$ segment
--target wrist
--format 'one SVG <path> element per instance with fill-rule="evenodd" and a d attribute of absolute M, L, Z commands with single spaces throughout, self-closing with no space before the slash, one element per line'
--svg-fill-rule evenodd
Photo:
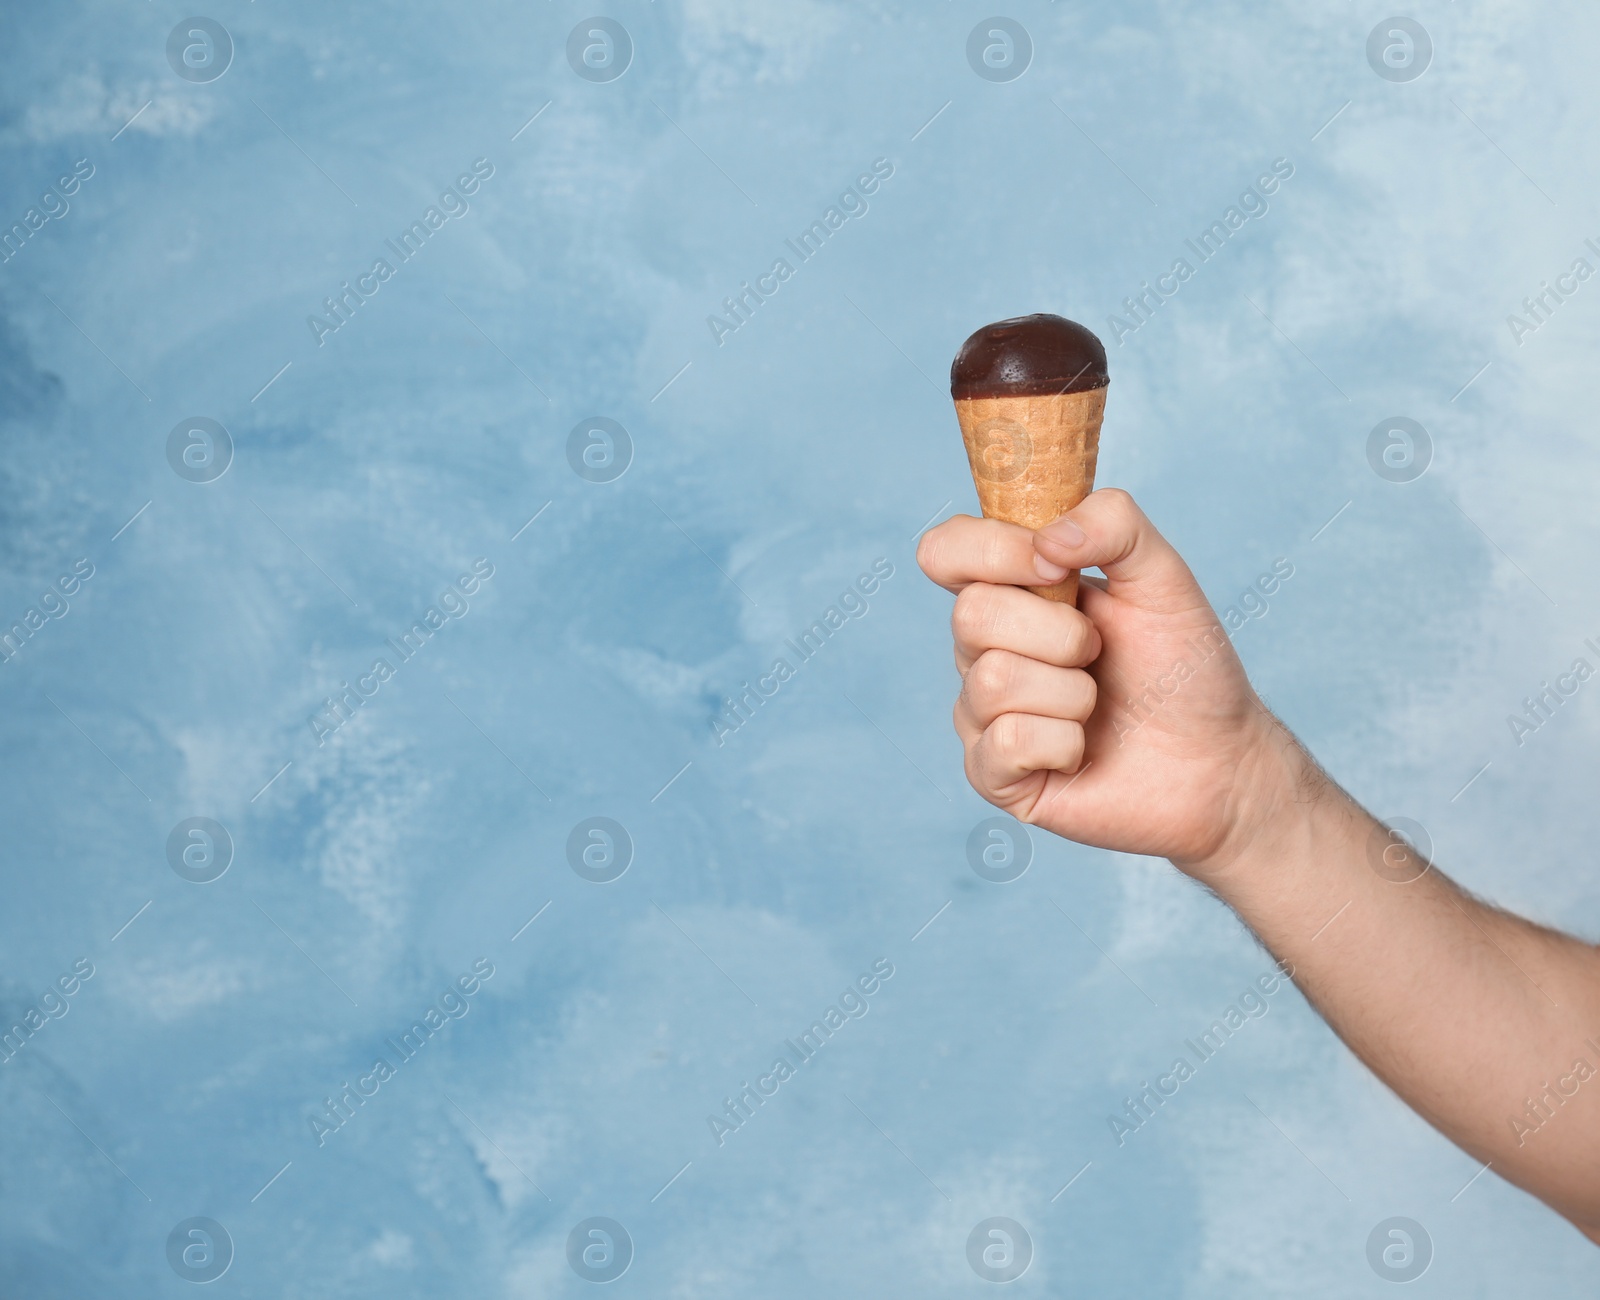
<path fill-rule="evenodd" d="M 1224 813 L 1224 827 L 1214 847 L 1200 858 L 1173 862 L 1179 869 L 1227 898 L 1274 870 L 1274 864 L 1298 858 L 1298 850 L 1316 835 L 1315 820 L 1331 812 L 1337 816 L 1350 801 L 1281 722 L 1263 708 L 1255 714 L 1252 725 L 1255 733 L 1236 765 L 1233 784 Z"/>

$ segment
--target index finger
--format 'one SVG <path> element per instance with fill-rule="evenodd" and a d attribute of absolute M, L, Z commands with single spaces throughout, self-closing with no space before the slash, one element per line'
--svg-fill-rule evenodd
<path fill-rule="evenodd" d="M 954 593 L 973 582 L 1015 586 L 1033 586 L 1060 580 L 1066 571 L 1058 566 L 1041 567 L 1031 530 L 1015 524 L 958 514 L 925 533 L 918 545 L 917 560 L 926 576 Z"/>

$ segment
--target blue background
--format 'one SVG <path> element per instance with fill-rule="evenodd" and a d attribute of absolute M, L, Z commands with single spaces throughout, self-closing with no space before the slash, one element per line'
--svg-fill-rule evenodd
<path fill-rule="evenodd" d="M 959 341 L 986 320 L 1052 309 L 1103 334 L 1113 374 L 1099 480 L 1133 490 L 1223 608 L 1281 556 L 1295 573 L 1235 641 L 1270 703 L 1376 814 L 1420 822 L 1447 871 L 1510 908 L 1595 935 L 1594 684 L 1519 746 L 1505 719 L 1600 636 L 1592 392 L 1600 285 L 1590 282 L 1519 343 L 1505 318 L 1598 239 L 1590 8 L 1419 3 L 1435 51 L 1420 80 L 1384 81 L 1365 56 L 1383 6 L 1017 4 L 1035 50 L 1019 80 L 982 80 L 964 52 L 984 5 L 620 3 L 634 54 L 620 80 L 583 80 L 564 52 L 583 6 L 392 6 L 350 17 L 313 4 L 222 1 L 209 10 L 237 46 L 224 77 L 191 85 L 166 60 L 171 4 L 11 7 L 0 66 L 5 226 L 80 158 L 94 175 L 0 270 L 0 615 L 9 626 L 81 557 L 95 574 L 0 670 L 5 856 L 0 948 L 7 1025 L 83 957 L 96 973 L 0 1071 L 0 1291 L 34 1298 L 192 1294 L 165 1258 L 168 1233 L 192 1215 L 221 1222 L 237 1253 L 216 1294 L 279 1297 L 587 1295 L 564 1252 L 574 1224 L 600 1214 L 623 1223 L 637 1252 L 617 1295 L 981 1295 L 966 1236 L 991 1215 L 1024 1224 L 1036 1253 L 1019 1295 L 1344 1296 L 1386 1293 L 1364 1254 L 1375 1223 L 1402 1214 L 1425 1225 L 1435 1252 L 1419 1296 L 1576 1293 L 1600 1278 L 1590 1244 L 1430 1130 L 1353 1060 L 1291 988 L 1120 1149 L 1105 1121 L 1271 963 L 1228 911 L 1166 866 L 1034 835 L 1028 873 L 1002 886 L 968 867 L 966 838 L 990 811 L 962 780 L 944 594 L 914 569 L 918 530 L 975 500 L 943 377 Z M 879 958 L 896 972 L 812 1062 L 719 1147 L 706 1120 Z M 1279 157 L 1295 172 L 1247 226 L 1119 347 L 1108 320 Z M 456 218 L 321 343 L 307 321 L 479 157 L 495 170 Z M 480 958 L 495 970 L 456 1019 L 319 1146 L 310 1119 Z M 878 558 L 895 572 L 813 660 L 719 747 L 711 719 Z M 738 331 L 718 341 L 706 321 L 880 157 L 894 174 Z M 332 737 L 308 722 L 481 556 L 494 577 Z M 633 462 L 613 483 L 586 482 L 567 463 L 568 431 L 599 414 L 629 430 Z M 195 885 L 168 866 L 168 833 L 190 816 L 221 821 L 235 848 L 222 878 Z M 168 466 L 168 431 L 194 415 L 219 420 L 235 445 L 226 474 L 194 484 Z M 568 833 L 595 815 L 621 822 L 634 844 L 627 874 L 596 885 L 569 868 Z M 1400 414 L 1432 435 L 1426 474 L 1394 484 L 1369 466 L 1368 431 Z"/>

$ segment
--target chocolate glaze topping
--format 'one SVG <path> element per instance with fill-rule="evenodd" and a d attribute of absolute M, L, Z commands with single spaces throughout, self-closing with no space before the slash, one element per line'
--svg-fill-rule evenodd
<path fill-rule="evenodd" d="M 1090 330 L 1061 316 L 1041 313 L 997 322 L 979 329 L 966 340 L 951 366 L 951 392 L 954 399 L 1008 396 L 1032 396 L 1082 392 L 1108 386 L 1106 355 L 1102 343 Z"/>

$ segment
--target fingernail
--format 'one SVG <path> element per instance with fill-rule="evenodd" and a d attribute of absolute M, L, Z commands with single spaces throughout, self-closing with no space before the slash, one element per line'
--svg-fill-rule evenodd
<path fill-rule="evenodd" d="M 1066 568 L 1053 563 L 1036 553 L 1033 561 L 1036 574 L 1046 583 L 1051 584 L 1060 583 L 1070 571 Z"/>
<path fill-rule="evenodd" d="M 1042 536 L 1060 545 L 1074 548 L 1084 543 L 1087 534 L 1069 517 L 1062 517 L 1040 530 Z"/>

